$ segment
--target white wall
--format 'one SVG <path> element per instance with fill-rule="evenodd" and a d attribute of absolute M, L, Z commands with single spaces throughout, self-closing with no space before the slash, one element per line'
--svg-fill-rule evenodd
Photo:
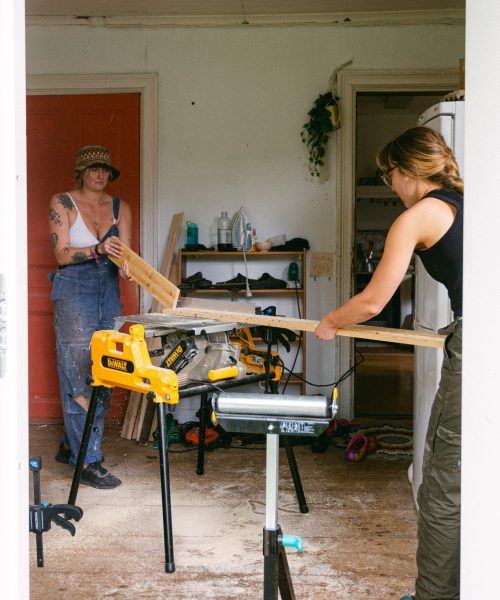
<path fill-rule="evenodd" d="M 4 88 L 0 100 L 0 168 L 2 176 L 3 199 L 0 203 L 0 220 L 4 225 L 0 239 L 0 392 L 2 427 L 0 438 L 0 464 L 2 476 L 2 492 L 0 496 L 0 513 L 2 517 L 0 551 L 0 577 L 2 598 L 29 599 L 28 552 L 29 548 L 28 513 L 29 498 L 28 489 L 28 370 L 27 325 L 26 178 L 24 36 L 24 2 L 17 0 L 4 0 L 0 4 L 0 55 L 2 59 L 2 79 Z"/>
<path fill-rule="evenodd" d="M 463 412 L 462 417 L 462 563 L 461 600 L 484 599 L 498 595 L 498 541 L 500 537 L 500 521 L 498 503 L 500 491 L 499 458 L 497 444 L 500 428 L 500 411 L 498 334 L 499 330 L 500 283 L 498 263 L 498 232 L 500 220 L 500 206 L 497 193 L 491 191 L 496 185 L 496 175 L 500 161 L 500 114 L 498 110 L 500 49 L 498 26 L 500 19 L 500 3 L 496 0 L 475 0 L 467 3 L 467 23 L 465 149 L 464 290 Z"/>
<path fill-rule="evenodd" d="M 156 72 L 159 76 L 159 204 L 158 239 L 165 241 L 172 214 L 183 210 L 186 218 L 199 224 L 201 244 L 210 245 L 215 241 L 216 219 L 224 209 L 231 215 L 241 206 L 245 206 L 261 240 L 280 233 L 308 238 L 312 251 L 334 251 L 335 175 L 322 185 L 308 176 L 306 152 L 299 135 L 315 97 L 328 89 L 328 80 L 333 69 L 352 57 L 354 69 L 424 69 L 455 68 L 464 53 L 464 29 L 460 26 L 437 26 L 396 27 L 322 27 L 167 29 L 111 29 L 61 26 L 30 26 L 27 31 L 27 73 L 31 74 Z M 308 379 L 323 382 L 333 381 L 333 345 L 319 345 L 311 339 L 308 361 Z M 309 281 L 308 318 L 320 318 L 334 303 L 334 280 Z"/>

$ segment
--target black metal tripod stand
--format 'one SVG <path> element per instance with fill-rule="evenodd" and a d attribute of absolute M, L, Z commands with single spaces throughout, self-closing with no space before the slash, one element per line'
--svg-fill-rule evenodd
<path fill-rule="evenodd" d="M 163 522 L 165 557 L 165 571 L 171 573 L 175 571 L 175 564 L 174 560 L 170 489 L 168 454 L 168 440 L 165 409 L 165 402 L 157 402 L 157 409 L 159 440 L 159 451 Z M 93 424 L 99 395 L 104 390 L 103 386 L 94 386 L 92 392 L 74 474 L 68 500 L 69 505 L 75 504 L 88 445 Z M 149 401 L 153 403 L 155 392 L 149 392 L 147 396 Z M 92 376 L 88 380 L 89 386 L 93 381 Z"/>

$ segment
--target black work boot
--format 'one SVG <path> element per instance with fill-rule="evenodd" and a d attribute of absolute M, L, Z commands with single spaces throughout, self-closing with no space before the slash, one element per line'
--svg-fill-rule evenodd
<path fill-rule="evenodd" d="M 102 466 L 101 462 L 95 462 L 88 465 L 82 472 L 80 480 L 81 484 L 90 486 L 99 489 L 112 489 L 117 487 L 122 484 L 121 480 L 113 475 Z"/>

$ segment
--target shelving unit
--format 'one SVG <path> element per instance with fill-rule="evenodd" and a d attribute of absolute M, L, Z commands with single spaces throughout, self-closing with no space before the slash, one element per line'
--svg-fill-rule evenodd
<path fill-rule="evenodd" d="M 306 275 L 307 265 L 306 260 L 307 250 L 300 251 L 252 252 L 245 253 L 249 279 L 257 279 L 264 273 L 268 273 L 274 278 L 287 281 L 288 267 L 291 262 L 296 262 L 299 267 L 299 281 L 296 286 L 283 289 L 251 289 L 252 298 L 246 298 L 244 289 L 237 290 L 215 289 L 181 290 L 182 296 L 229 299 L 235 303 L 252 301 L 264 309 L 270 305 L 276 306 L 276 315 L 306 318 Z M 230 280 L 240 273 L 245 276 L 245 265 L 243 253 L 239 251 L 226 252 L 210 251 L 190 251 L 180 250 L 178 256 L 179 282 L 201 270 L 204 278 L 216 283 Z M 280 347 L 280 356 L 287 367 L 291 368 L 298 350 L 297 361 L 293 371 L 300 377 L 306 378 L 306 336 L 302 335 L 299 347 L 296 342 L 292 345 L 289 353 Z M 305 393 L 305 383 L 296 377 L 292 377 L 289 382 L 299 388 L 301 394 Z M 286 382 L 286 373 L 283 378 Z"/>

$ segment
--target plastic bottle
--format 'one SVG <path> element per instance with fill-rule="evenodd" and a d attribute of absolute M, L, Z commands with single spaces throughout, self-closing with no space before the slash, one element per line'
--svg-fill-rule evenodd
<path fill-rule="evenodd" d="M 247 223 L 246 226 L 246 231 L 244 247 L 244 251 L 249 252 L 247 251 L 251 251 L 252 247 L 252 228 L 251 223 Z"/>
<path fill-rule="evenodd" d="M 186 242 L 185 249 L 188 251 L 198 251 L 198 228 L 197 224 L 187 221 L 187 225 Z"/>
<path fill-rule="evenodd" d="M 227 215 L 227 211 L 222 211 L 220 217 L 218 221 L 218 242 L 217 247 L 219 251 L 232 251 L 232 233 L 230 225 L 230 220 Z"/>

